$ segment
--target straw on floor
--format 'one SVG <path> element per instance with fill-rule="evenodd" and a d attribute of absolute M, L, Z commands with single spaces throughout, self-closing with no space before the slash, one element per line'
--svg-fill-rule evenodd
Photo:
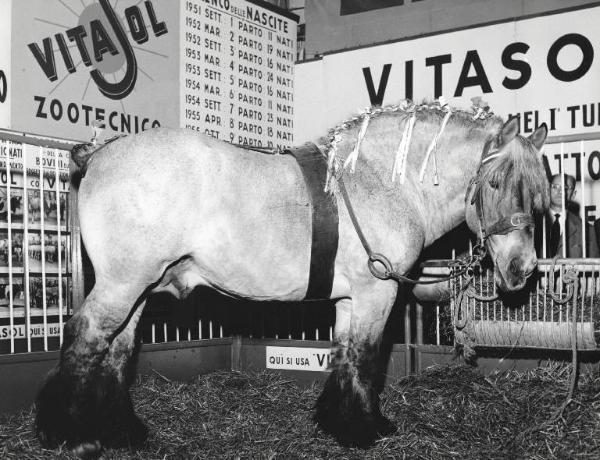
<path fill-rule="evenodd" d="M 269 372 L 253 374 L 219 372 L 201 376 L 191 383 L 176 383 L 157 376 L 140 378 L 133 388 L 136 410 L 149 426 L 151 434 L 145 446 L 136 452 L 123 449 L 105 451 L 103 459 L 150 459 L 323 458 L 415 458 L 419 459 L 592 458 L 600 458 L 600 376 L 582 375 L 574 403 L 568 406 L 559 420 L 547 423 L 565 398 L 570 371 L 569 365 L 550 365 L 526 372 L 512 372 L 485 376 L 473 368 L 458 364 L 431 368 L 417 376 L 411 376 L 387 385 L 382 396 L 382 411 L 398 424 L 396 435 L 382 439 L 369 450 L 341 448 L 332 438 L 318 430 L 312 420 L 314 404 L 321 388 L 317 385 L 302 389 L 285 377 Z M 32 433 L 32 411 L 27 411 L 13 416 L 0 418 L 0 459 L 34 459 L 75 458 L 68 450 L 43 451 Z"/>

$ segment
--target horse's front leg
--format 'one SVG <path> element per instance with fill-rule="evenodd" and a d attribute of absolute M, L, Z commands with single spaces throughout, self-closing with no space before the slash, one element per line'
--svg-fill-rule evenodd
<path fill-rule="evenodd" d="M 135 348 L 135 329 L 143 307 L 141 303 L 129 318 L 129 314 L 141 293 L 126 287 L 113 286 L 109 289 L 103 289 L 98 283 L 78 311 L 65 325 L 64 340 L 58 365 L 48 376 L 36 399 L 37 412 L 35 426 L 40 441 L 47 447 L 56 447 L 64 442 L 81 457 L 93 457 L 99 455 L 103 446 L 119 446 L 139 443 L 145 439 L 147 430 L 134 413 L 128 389 L 131 382 L 129 375 L 131 358 Z"/>
<path fill-rule="evenodd" d="M 341 444 L 350 446 L 367 447 L 380 437 L 393 433 L 396 429 L 393 423 L 383 416 L 380 409 L 378 381 L 381 377 L 381 364 L 380 347 L 383 331 L 397 292 L 397 283 L 392 281 L 376 281 L 375 284 L 354 293 L 352 299 L 341 299 L 336 304 L 336 319 L 334 345 L 332 352 L 331 373 L 317 402 L 316 420 L 320 427 L 333 435 Z"/>

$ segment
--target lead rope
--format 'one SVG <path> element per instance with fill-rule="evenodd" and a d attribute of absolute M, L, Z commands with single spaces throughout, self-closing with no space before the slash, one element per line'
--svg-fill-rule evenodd
<path fill-rule="evenodd" d="M 560 305 L 566 304 L 571 300 L 572 310 L 572 327 L 571 338 L 572 360 L 572 370 L 567 397 L 563 403 L 555 412 L 549 422 L 551 422 L 561 417 L 565 409 L 573 400 L 573 395 L 577 385 L 579 367 L 578 362 L 577 337 L 577 308 L 575 300 L 577 299 L 577 293 L 579 285 L 579 278 L 577 270 L 572 266 L 566 270 L 563 276 L 563 280 L 567 286 L 567 292 L 565 297 L 563 298 L 554 294 L 554 274 L 557 260 L 560 257 L 556 256 L 552 259 L 550 278 L 550 295 L 553 300 Z"/>
<path fill-rule="evenodd" d="M 499 299 L 499 295 L 495 294 L 488 296 L 477 294 L 476 290 L 473 284 L 475 276 L 475 268 L 480 268 L 480 263 L 468 267 L 466 280 L 456 296 L 456 304 L 453 316 L 453 324 L 455 336 L 462 336 L 462 343 L 467 360 L 472 360 L 475 356 L 475 352 L 473 349 L 475 342 L 470 337 L 466 329 L 471 318 L 470 298 L 482 302 L 491 302 Z M 479 247 L 484 247 L 479 245 L 475 249 Z"/>
<path fill-rule="evenodd" d="M 572 369 L 567 396 L 564 402 L 557 408 L 549 419 L 526 430 L 509 440 L 506 444 L 517 441 L 521 438 L 534 432 L 542 430 L 552 423 L 561 418 L 565 410 L 573 400 L 574 392 L 577 386 L 579 368 L 578 363 L 577 334 L 577 308 L 575 302 L 579 285 L 578 275 L 577 270 L 573 267 L 569 268 L 562 277 L 567 286 L 567 292 L 566 296 L 562 298 L 555 295 L 553 291 L 554 279 L 554 272 L 558 256 L 555 256 L 552 261 L 550 278 L 551 286 L 550 297 L 557 303 L 561 305 L 567 304 L 568 300 L 573 300 L 572 305 L 572 324 L 571 335 Z"/>
<path fill-rule="evenodd" d="M 563 280 L 567 285 L 567 292 L 565 297 L 556 296 L 554 292 L 554 273 L 559 256 L 555 256 L 552 261 L 550 276 L 550 295 L 553 301 L 561 305 L 567 304 L 572 299 L 572 327 L 571 332 L 572 370 L 569 382 L 568 392 L 565 401 L 554 412 L 550 418 L 544 422 L 536 425 L 522 432 L 517 436 L 508 441 L 507 444 L 518 441 L 522 437 L 545 428 L 552 423 L 561 418 L 565 410 L 573 400 L 574 393 L 577 386 L 579 366 L 578 361 L 577 336 L 577 307 L 575 302 L 579 285 L 579 277 L 577 271 L 574 267 L 570 267 L 563 276 Z"/>
<path fill-rule="evenodd" d="M 337 180 L 338 187 L 342 195 L 345 205 L 358 237 L 368 256 L 368 267 L 372 275 L 377 278 L 383 280 L 394 279 L 401 282 L 413 285 L 420 284 L 434 284 L 447 281 L 462 275 L 470 268 L 481 260 L 486 253 L 479 254 L 473 257 L 472 260 L 463 267 L 457 272 L 445 277 L 434 280 L 423 281 L 414 280 L 401 274 L 394 270 L 389 259 L 382 254 L 373 251 L 364 234 L 355 213 L 342 177 L 340 176 Z M 374 264 L 379 263 L 384 267 L 383 271 Z"/>

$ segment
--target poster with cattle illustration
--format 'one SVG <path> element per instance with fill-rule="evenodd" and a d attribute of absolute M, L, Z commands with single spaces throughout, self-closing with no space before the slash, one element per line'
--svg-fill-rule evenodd
<path fill-rule="evenodd" d="M 29 298 L 30 316 L 43 315 L 43 303 L 45 298 L 47 314 L 58 306 L 58 274 L 66 284 L 71 265 L 69 217 L 69 152 L 38 147 L 5 141 L 0 143 L 0 318 L 8 317 L 10 310 L 10 294 L 12 293 L 14 320 L 25 313 L 20 308 L 26 306 L 25 298 Z M 70 301 L 70 293 L 65 285 L 63 303 L 65 307 Z M 29 297 L 23 287 L 23 279 L 29 279 Z M 12 274 L 12 288 L 11 283 L 9 274 Z"/>
<path fill-rule="evenodd" d="M 52 316 L 58 314 L 59 298 L 59 294 L 62 300 L 63 314 L 68 314 L 70 310 L 70 278 L 66 277 L 61 277 L 62 285 L 62 289 L 59 293 L 59 278 L 55 276 L 45 276 L 45 293 L 43 280 L 41 276 L 31 276 L 29 279 L 29 284 L 30 308 L 34 317 L 43 307 L 43 303 L 44 295 L 46 298 L 46 308 Z M 8 307 L 12 296 L 13 308 L 16 308 L 15 314 L 15 318 L 19 318 L 25 315 L 24 310 L 26 291 L 24 282 L 24 278 L 21 274 L 20 276 L 13 276 L 12 284 L 7 276 L 0 277 L 0 307 Z M 0 309 L 0 318 L 4 317 L 3 312 L 4 310 Z"/>
<path fill-rule="evenodd" d="M 10 262 L 13 268 L 23 268 L 23 232 L 19 230 L 10 233 L 11 243 L 9 248 L 9 233 L 7 229 L 0 229 L 0 268 L 8 268 Z M 9 262 L 9 254 L 12 254 L 12 261 Z"/>
<path fill-rule="evenodd" d="M 59 278 L 55 276 L 30 276 L 27 290 L 23 275 L 12 277 L 12 281 L 6 276 L 0 277 L 0 351 L 5 351 L 11 339 L 22 339 L 18 346 L 25 352 L 25 339 L 31 338 L 35 348 L 41 345 L 34 340 L 60 336 L 60 326 L 72 313 L 71 292 L 72 286 L 70 277 L 63 277 Z M 45 330 L 44 324 L 40 324 L 44 313 L 44 300 L 47 320 Z M 8 322 L 11 300 L 12 302 L 12 327 Z M 27 311 L 25 298 L 29 296 L 29 308 Z M 59 284 L 63 285 L 60 289 Z"/>
<path fill-rule="evenodd" d="M 69 240 L 67 235 L 63 234 L 59 235 L 54 232 L 44 232 L 43 235 L 39 232 L 28 232 L 28 254 L 29 270 L 33 272 L 42 272 L 42 270 L 46 272 L 57 273 L 59 269 L 59 263 L 61 272 L 66 272 L 68 263 L 68 258 Z"/>
<path fill-rule="evenodd" d="M 46 298 L 46 308 L 50 310 L 50 314 L 58 314 L 59 300 L 59 294 L 62 301 L 62 313 L 66 315 L 70 313 L 71 306 L 69 299 L 71 298 L 70 293 L 70 278 L 65 277 L 61 277 L 62 285 L 62 290 L 59 292 L 59 278 L 55 276 L 51 276 L 45 277 L 45 293 L 44 290 L 44 285 L 42 277 L 37 276 L 30 278 L 31 309 L 43 309 L 44 294 Z"/>
<path fill-rule="evenodd" d="M 58 230 L 59 222 L 62 231 L 66 231 L 69 212 L 69 205 L 68 194 L 70 186 L 69 173 L 69 152 L 65 151 L 41 148 L 18 143 L 4 142 L 0 144 L 0 229 L 10 227 L 21 229 L 25 228 L 34 229 Z"/>
<path fill-rule="evenodd" d="M 23 308 L 25 304 L 24 300 L 25 296 L 25 290 L 22 276 L 15 276 L 12 280 L 12 285 L 10 279 L 7 277 L 0 277 L 0 307 L 8 307 L 10 302 L 11 294 L 12 296 L 13 308 Z M 21 310 L 16 311 L 22 314 L 16 316 L 22 316 L 23 314 Z M 2 311 L 0 309 L 0 317 Z"/>

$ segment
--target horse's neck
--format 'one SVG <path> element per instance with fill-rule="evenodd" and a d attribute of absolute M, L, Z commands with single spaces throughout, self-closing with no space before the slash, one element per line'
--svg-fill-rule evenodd
<path fill-rule="evenodd" d="M 372 131 L 365 136 L 356 168 L 356 187 L 369 194 L 376 193 L 375 189 L 380 188 L 387 198 L 386 213 L 403 212 L 408 205 L 420 216 L 423 223 L 425 235 L 425 245 L 428 245 L 461 223 L 465 221 L 465 195 L 470 181 L 475 175 L 480 162 L 483 147 L 490 134 L 490 129 L 473 129 L 450 121 L 442 134 L 435 150 L 435 158 L 440 185 L 433 184 L 434 168 L 434 159 L 431 155 L 426 164 L 423 182 L 420 181 L 420 172 L 430 143 L 439 130 L 440 122 L 419 121 L 415 124 L 407 157 L 406 178 L 403 185 L 397 176 L 392 182 L 392 170 L 397 149 L 402 136 L 402 127 L 388 123 L 388 133 L 382 128 L 382 124 L 368 127 Z M 354 147 L 358 133 L 358 128 L 347 134 L 340 160 L 347 158 Z M 379 184 L 372 181 L 375 177 L 379 178 Z"/>
<path fill-rule="evenodd" d="M 423 183 L 417 180 L 413 189 L 416 196 L 420 199 L 419 203 L 425 226 L 425 246 L 430 244 L 466 220 L 466 194 L 470 183 L 477 173 L 481 160 L 482 152 L 489 133 L 483 131 L 476 133 L 467 133 L 467 129 L 460 127 L 452 127 L 457 131 L 451 136 L 442 136 L 437 148 L 437 173 L 439 180 L 439 185 L 435 185 L 433 177 L 435 173 L 433 158 L 429 159 Z M 420 156 L 419 166 L 423 161 L 424 154 Z"/>

